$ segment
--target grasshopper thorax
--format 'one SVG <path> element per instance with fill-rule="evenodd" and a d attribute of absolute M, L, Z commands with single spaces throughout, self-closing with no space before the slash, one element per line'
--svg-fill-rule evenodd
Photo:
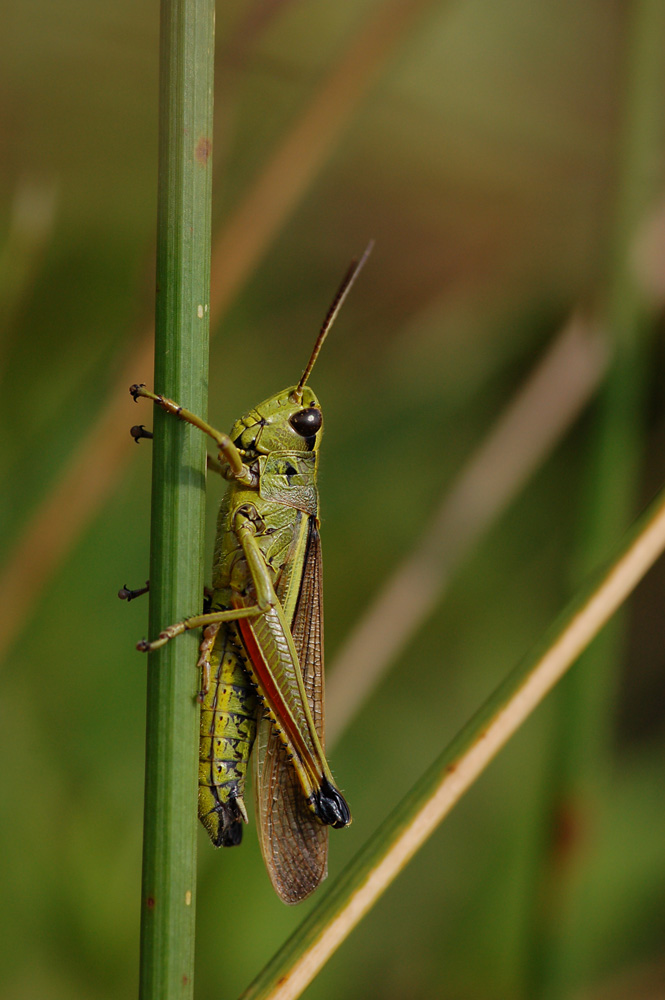
<path fill-rule="evenodd" d="M 247 460 L 273 452 L 307 452 L 318 451 L 322 433 L 323 419 L 320 405 L 316 396 L 309 386 L 305 386 L 297 393 L 297 387 L 289 388 L 259 404 L 236 422 L 231 430 L 231 439 Z"/>

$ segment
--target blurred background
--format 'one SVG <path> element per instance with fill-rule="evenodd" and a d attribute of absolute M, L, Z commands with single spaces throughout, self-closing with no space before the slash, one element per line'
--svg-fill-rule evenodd
<path fill-rule="evenodd" d="M 327 420 L 321 474 L 332 767 L 353 808 L 353 827 L 331 836 L 329 885 L 485 697 L 540 636 L 591 569 L 603 561 L 665 478 L 661 301 L 665 293 L 662 151 L 664 15 L 662 0 L 449 0 L 359 0 L 317 5 L 296 0 L 230 0 L 218 9 L 210 420 L 224 430 L 253 404 L 297 380 L 347 262 L 373 237 L 377 244 L 326 345 L 312 380 Z M 119 586 L 141 587 L 148 568 L 150 444 L 133 445 L 128 428 L 153 416 L 126 393 L 129 382 L 152 382 L 149 342 L 153 308 L 159 12 L 157 3 L 24 0 L 3 15 L 0 85 L 0 269 L 2 630 L 0 995 L 7 1000 L 106 1000 L 134 995 L 137 981 L 146 666 L 134 646 L 147 627 L 147 602 L 118 602 Z M 657 565 L 616 622 L 520 732 L 309 988 L 307 996 L 476 1000 L 525 997 L 653 998 L 665 996 L 665 714 L 662 621 L 665 569 Z M 251 826 L 240 850 L 214 852 L 201 830 L 196 994 L 237 996 L 312 907 L 285 908 L 272 893 Z M 416 561 L 360 646 L 350 637 L 387 582 L 408 557 Z M 362 705 L 352 700 L 373 653 L 381 654 Z M 209 492 L 210 538 L 220 486 L 213 479 Z"/>

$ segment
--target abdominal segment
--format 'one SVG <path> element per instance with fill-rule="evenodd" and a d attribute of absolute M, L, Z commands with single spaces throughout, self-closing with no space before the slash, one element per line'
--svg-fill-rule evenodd
<path fill-rule="evenodd" d="M 199 817 L 215 846 L 235 846 L 242 840 L 242 823 L 248 821 L 243 799 L 246 771 L 256 732 L 257 699 L 249 677 L 244 668 L 245 657 L 234 624 L 223 624 L 217 635 L 210 658 L 211 681 L 201 707 L 199 767 Z"/>

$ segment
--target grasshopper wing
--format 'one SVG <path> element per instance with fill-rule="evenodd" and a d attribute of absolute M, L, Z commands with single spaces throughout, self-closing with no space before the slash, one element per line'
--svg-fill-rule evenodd
<path fill-rule="evenodd" d="M 260 844 L 265 864 L 276 892 L 286 904 L 297 903 L 314 891 L 327 874 L 328 828 L 316 818 L 305 800 L 300 782 L 283 746 L 269 719 L 262 719 L 259 724 L 254 757 L 257 822 Z M 323 619 L 320 539 L 315 519 L 311 518 L 300 589 L 291 629 L 303 677 L 304 686 L 314 723 L 322 745 L 324 740 L 323 675 Z"/>

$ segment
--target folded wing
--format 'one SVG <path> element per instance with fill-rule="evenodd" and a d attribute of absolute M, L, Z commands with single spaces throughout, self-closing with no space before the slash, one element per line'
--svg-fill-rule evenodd
<path fill-rule="evenodd" d="M 306 801 L 296 772 L 288 760 L 286 752 L 269 719 L 262 719 L 259 724 L 254 756 L 257 823 L 262 854 L 274 888 L 283 901 L 290 904 L 299 902 L 314 891 L 327 874 L 328 828 L 316 818 Z M 322 569 L 320 537 L 315 519 L 311 516 L 299 595 L 291 627 L 309 706 L 320 741 L 324 746 Z"/>

